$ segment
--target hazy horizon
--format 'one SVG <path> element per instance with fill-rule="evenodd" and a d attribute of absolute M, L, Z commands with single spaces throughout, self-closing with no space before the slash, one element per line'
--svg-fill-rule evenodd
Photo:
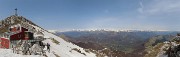
<path fill-rule="evenodd" d="M 14 14 L 14 9 L 18 7 L 18 15 L 23 16 L 37 24 L 45 29 L 50 30 L 60 30 L 65 31 L 63 30 L 83 29 L 87 29 L 85 30 L 92 29 L 100 29 L 121 30 L 155 30 L 176 31 L 180 31 L 180 18 L 180 0 L 52 0 L 2 0 L 0 2 L 0 20 L 4 19 L 9 16 Z"/>

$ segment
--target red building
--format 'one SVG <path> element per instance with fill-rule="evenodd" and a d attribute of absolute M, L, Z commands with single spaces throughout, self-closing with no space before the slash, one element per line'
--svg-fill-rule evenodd
<path fill-rule="evenodd" d="M 0 48 L 9 48 L 10 44 L 9 46 L 10 42 L 8 38 L 2 38 L 4 37 L 0 38 Z"/>
<path fill-rule="evenodd" d="M 33 33 L 28 31 L 28 28 L 27 30 L 24 26 L 23 28 L 20 24 L 12 26 L 9 28 L 9 32 L 7 32 L 1 35 L 0 40 L 0 48 L 7 48 L 7 49 L 12 47 L 10 46 L 14 44 L 19 40 L 30 40 L 34 39 Z"/>

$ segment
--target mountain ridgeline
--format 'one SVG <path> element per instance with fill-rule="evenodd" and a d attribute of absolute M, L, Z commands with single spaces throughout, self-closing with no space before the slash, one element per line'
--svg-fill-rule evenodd
<path fill-rule="evenodd" d="M 98 53 L 93 52 L 90 50 L 84 49 L 76 45 L 66 41 L 59 37 L 51 33 L 50 33 L 46 30 L 37 25 L 24 17 L 16 15 L 12 15 L 0 21 L 0 48 L 1 52 L 0 53 L 1 56 L 0 57 L 37 57 L 41 56 L 50 57 L 84 57 L 97 57 L 99 56 L 104 57 L 107 55 L 103 55 Z M 48 53 L 47 51 L 47 47 L 40 46 L 40 41 L 42 45 L 47 46 L 46 44 L 49 44 L 50 49 Z M 30 44 L 29 43 L 33 45 L 29 45 L 29 47 L 28 48 L 26 44 L 26 49 L 23 48 L 25 48 L 25 44 L 24 45 L 18 44 L 16 43 L 22 43 L 20 42 L 28 44 Z M 36 49 L 34 53 L 32 54 L 30 54 L 30 51 L 34 51 L 31 49 Z M 29 49 L 29 53 L 28 55 L 26 51 L 25 53 L 25 50 L 28 51 Z M 37 51 L 37 50 L 38 49 L 42 51 L 35 52 Z M 19 53 L 14 53 L 14 51 L 18 52 Z M 36 46 L 36 48 L 32 48 L 32 47 Z M 37 55 L 37 54 L 35 53 L 40 53 L 42 53 Z M 46 51 L 44 50 L 45 48 L 46 50 Z M 37 47 L 38 45 L 38 48 Z"/>
<path fill-rule="evenodd" d="M 84 48 L 89 49 L 97 50 L 98 51 L 107 54 L 108 56 L 119 57 L 142 57 L 148 52 L 144 51 L 148 48 L 147 47 L 156 45 L 158 43 L 171 40 L 178 32 L 176 31 L 117 31 L 109 31 L 101 30 L 97 30 L 95 31 L 74 31 L 60 32 L 56 32 L 55 34 L 60 36 L 68 41 L 72 42 L 77 45 Z"/>

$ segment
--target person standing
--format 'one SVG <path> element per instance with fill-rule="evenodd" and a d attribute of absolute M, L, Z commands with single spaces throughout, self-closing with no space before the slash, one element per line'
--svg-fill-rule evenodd
<path fill-rule="evenodd" d="M 50 45 L 51 44 L 47 43 L 47 49 L 49 53 L 50 51 Z"/>
<path fill-rule="evenodd" d="M 12 46 L 13 52 L 14 54 L 14 49 L 15 51 L 13 44 Z"/>

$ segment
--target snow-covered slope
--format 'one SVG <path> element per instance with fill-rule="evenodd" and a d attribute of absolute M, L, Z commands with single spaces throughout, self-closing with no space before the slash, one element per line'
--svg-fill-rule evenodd
<path fill-rule="evenodd" d="M 0 57 L 44 57 L 46 56 L 38 55 L 25 55 L 13 53 L 14 52 L 10 49 L 0 49 Z M 54 53 L 45 52 L 47 53 L 45 54 L 49 57 L 56 57 L 54 54 Z"/>
<path fill-rule="evenodd" d="M 61 31 L 55 30 L 47 30 L 52 33 L 60 32 Z"/>
<path fill-rule="evenodd" d="M 13 53 L 11 49 L 0 49 L 0 57 L 42 57 L 44 56 L 36 55 L 25 55 L 17 54 Z"/>
<path fill-rule="evenodd" d="M 59 45 L 55 43 L 52 42 L 52 40 L 48 39 L 43 42 L 48 43 L 50 43 L 51 47 L 51 52 L 55 52 L 55 54 L 57 54 L 62 57 L 95 57 L 95 54 L 91 53 L 88 53 L 83 50 L 84 49 L 77 46 L 72 44 L 72 43 L 64 41 L 63 39 L 56 36 L 50 33 L 46 32 L 43 33 L 47 36 L 45 37 L 53 38 L 60 42 L 60 44 Z M 87 54 L 85 55 L 84 55 L 80 53 L 79 53 L 76 51 L 72 50 L 74 48 L 80 49 L 81 52 Z M 73 51 L 71 52 L 70 53 L 71 50 Z"/>
<path fill-rule="evenodd" d="M 96 57 L 96 54 L 89 52 L 90 53 L 87 52 L 82 48 L 78 46 L 66 41 L 59 37 L 53 34 L 48 32 L 49 31 L 43 30 L 43 29 L 33 25 L 30 25 L 36 28 L 38 30 L 39 30 L 43 31 L 44 37 L 47 38 L 49 38 L 42 42 L 47 43 L 49 43 L 51 46 L 51 53 L 59 55 L 61 57 Z M 53 38 L 59 42 L 61 43 L 58 44 L 54 43 L 51 39 Z M 71 50 L 74 48 L 78 49 L 82 52 L 80 53 L 74 50 Z M 49 56 L 47 57 L 51 57 L 53 56 Z M 82 54 L 83 53 L 85 54 Z"/>
<path fill-rule="evenodd" d="M 96 54 L 86 50 L 86 51 L 82 48 L 78 46 L 66 41 L 59 37 L 51 33 L 46 30 L 45 30 L 39 26 L 33 23 L 29 20 L 28 20 L 25 18 L 21 16 L 17 16 L 15 15 L 11 16 L 5 19 L 6 21 L 10 22 L 8 23 L 7 22 L 4 22 L 8 24 L 5 25 L 12 26 L 9 23 L 11 22 L 13 21 L 14 22 L 15 20 L 19 22 L 14 23 L 11 24 L 19 24 L 23 26 L 31 31 L 31 29 L 33 33 L 36 33 L 40 31 L 44 36 L 44 38 L 47 38 L 42 42 L 47 43 L 51 44 L 50 45 L 50 53 L 46 51 L 44 52 L 46 52 L 46 56 L 51 57 L 96 57 Z M 42 55 L 22 55 L 13 53 L 11 49 L 0 49 L 0 57 L 42 57 Z M 58 44 L 53 42 L 55 41 L 59 42 Z M 3 31 L 2 33 L 4 33 Z M 5 30 L 6 32 L 6 29 Z"/>

